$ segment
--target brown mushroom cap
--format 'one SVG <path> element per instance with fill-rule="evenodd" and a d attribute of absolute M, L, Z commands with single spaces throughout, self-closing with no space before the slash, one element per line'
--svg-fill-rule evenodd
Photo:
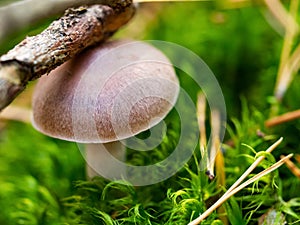
<path fill-rule="evenodd" d="M 35 128 L 46 135 L 60 139 L 84 143 L 104 143 L 128 138 L 152 127 L 162 120 L 168 113 L 174 105 L 178 96 L 179 89 L 178 80 L 170 62 L 163 53 L 151 45 L 144 42 L 120 41 L 110 41 L 86 51 L 52 71 L 48 76 L 42 76 L 37 84 L 33 97 L 33 124 Z"/>

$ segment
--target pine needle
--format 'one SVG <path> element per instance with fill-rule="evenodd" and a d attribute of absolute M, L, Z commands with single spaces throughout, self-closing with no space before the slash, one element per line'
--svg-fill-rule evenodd
<path fill-rule="evenodd" d="M 292 153 L 271 166 L 243 183 L 243 184 L 239 185 L 258 165 L 265 157 L 264 155 L 260 156 L 243 174 L 226 192 L 219 200 L 208 209 L 201 215 L 197 218 L 188 224 L 189 225 L 197 225 L 215 210 L 220 206 L 229 198 L 239 191 L 243 189 L 243 188 L 264 176 L 273 171 L 282 165 L 285 161 L 287 159 L 292 157 Z M 266 152 L 270 153 L 271 152 L 281 143 L 283 138 L 280 138 L 280 139 L 267 149 Z"/>

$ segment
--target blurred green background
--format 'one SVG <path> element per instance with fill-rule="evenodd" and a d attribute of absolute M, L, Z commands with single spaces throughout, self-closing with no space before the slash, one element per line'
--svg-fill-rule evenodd
<path fill-rule="evenodd" d="M 244 4 L 216 1 L 207 2 L 155 3 L 141 4 L 131 22 L 114 36 L 118 38 L 129 38 L 141 40 L 161 40 L 176 43 L 193 51 L 203 59 L 214 73 L 222 89 L 227 106 L 228 128 L 224 142 L 225 168 L 220 168 L 225 172 L 226 180 L 222 187 L 215 181 L 209 181 L 204 173 L 197 170 L 197 162 L 200 158 L 198 149 L 188 165 L 171 178 L 161 183 L 144 187 L 134 187 L 111 182 L 99 177 L 87 182 L 85 174 L 85 164 L 76 144 L 50 138 L 38 133 L 30 124 L 14 121 L 1 120 L 0 126 L 0 224 L 12 225 L 19 224 L 147 224 L 186 224 L 201 213 L 213 202 L 220 197 L 221 193 L 232 184 L 253 161 L 254 154 L 250 148 L 240 145 L 244 143 L 251 146 L 257 151 L 264 150 L 280 136 L 284 136 L 284 142 L 274 154 L 274 158 L 269 157 L 262 169 L 279 159 L 280 154 L 299 153 L 299 144 L 300 124 L 298 120 L 286 123 L 270 129 L 264 126 L 264 121 L 269 118 L 271 106 L 274 101 L 273 93 L 278 69 L 284 36 L 281 30 L 276 30 L 272 25 L 270 16 L 266 7 L 259 2 L 248 2 Z M 279 170 L 239 193 L 226 204 L 223 212 L 214 213 L 202 224 L 258 224 L 260 216 L 271 217 L 269 211 L 273 209 L 277 218 L 263 224 L 282 224 L 282 218 L 290 224 L 300 224 L 300 200 L 299 196 L 300 180 L 284 166 Z M 172 149 L 174 142 L 178 137 L 177 126 L 178 120 L 174 112 L 165 119 L 169 129 L 161 145 L 152 153 L 154 158 L 163 159 Z M 0 44 L 0 54 L 4 54 L 26 36 L 36 34 L 46 27 L 53 18 L 39 21 L 10 36 Z M 300 82 L 297 74 L 279 106 L 278 112 L 282 113 L 298 109 L 300 96 L 299 88 Z M 195 102 L 199 88 L 194 82 L 178 70 L 178 75 L 182 86 Z M 30 108 L 31 95 L 35 82 L 32 82 L 13 104 L 21 107 Z M 139 154 L 129 151 L 127 156 L 134 163 L 149 163 L 149 155 Z M 261 130 L 266 135 L 262 137 L 257 135 L 257 130 Z M 299 37 L 294 40 L 295 47 Z"/>

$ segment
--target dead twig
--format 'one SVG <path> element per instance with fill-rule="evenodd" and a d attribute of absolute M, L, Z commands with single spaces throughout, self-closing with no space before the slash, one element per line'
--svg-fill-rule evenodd
<path fill-rule="evenodd" d="M 109 6 L 105 5 L 100 5 L 84 6 L 74 9 L 67 10 L 64 16 L 54 22 L 45 30 L 41 33 L 32 37 L 28 37 L 14 48 L 0 58 L 0 111 L 9 104 L 10 104 L 17 95 L 24 90 L 28 82 L 37 79 L 42 75 L 48 73 L 84 49 L 97 43 L 105 40 L 109 37 L 123 25 L 127 23 L 133 16 L 135 9 L 131 0 L 120 0 Z"/>
<path fill-rule="evenodd" d="M 83 5 L 103 4 L 104 5 L 113 6 L 117 2 L 121 2 L 118 0 L 42 0 L 25 0 L 16 2 L 0 7 L 0 42 L 5 39 L 9 35 L 15 33 L 25 27 L 29 26 L 37 21 L 48 18 L 52 16 L 61 15 L 67 8 L 76 7 Z"/>
<path fill-rule="evenodd" d="M 298 119 L 300 118 L 300 110 L 294 110 L 296 111 L 289 112 L 275 117 L 271 118 L 266 121 L 265 122 L 265 126 L 269 128 L 283 123 L 288 122 L 293 120 Z"/>
<path fill-rule="evenodd" d="M 291 158 L 294 155 L 290 154 L 274 164 L 268 168 L 257 174 L 243 183 L 241 185 L 241 183 L 257 166 L 264 158 L 265 157 L 264 155 L 259 157 L 243 174 L 224 194 L 220 199 L 216 202 L 202 214 L 197 218 L 189 223 L 188 225 L 197 225 L 213 212 L 215 210 L 219 207 L 227 200 L 232 196 L 250 184 L 258 180 L 262 177 L 266 175 L 280 167 L 281 165 L 285 163 L 287 159 Z M 282 139 L 281 137 L 280 139 L 267 149 L 266 152 L 270 153 L 273 150 L 281 143 Z"/>
<path fill-rule="evenodd" d="M 285 161 L 286 165 L 291 172 L 298 178 L 300 179 L 300 169 L 289 159 L 288 159 Z M 280 157 L 281 159 L 285 157 L 286 156 L 281 155 Z"/>

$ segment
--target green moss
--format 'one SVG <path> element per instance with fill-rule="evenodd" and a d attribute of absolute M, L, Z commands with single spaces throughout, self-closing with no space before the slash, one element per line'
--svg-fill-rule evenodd
<path fill-rule="evenodd" d="M 74 192 L 74 187 L 72 183 L 76 180 L 84 178 L 84 162 L 79 152 L 74 144 L 60 141 L 55 141 L 40 134 L 34 130 L 31 126 L 18 123 L 10 123 L 8 127 L 0 133 L 0 159 L 1 163 L 0 176 L 0 204 L 3 210 L 0 216 L 0 220 L 4 224 L 60 224 L 64 215 L 61 204 L 61 198 L 68 196 Z"/>

